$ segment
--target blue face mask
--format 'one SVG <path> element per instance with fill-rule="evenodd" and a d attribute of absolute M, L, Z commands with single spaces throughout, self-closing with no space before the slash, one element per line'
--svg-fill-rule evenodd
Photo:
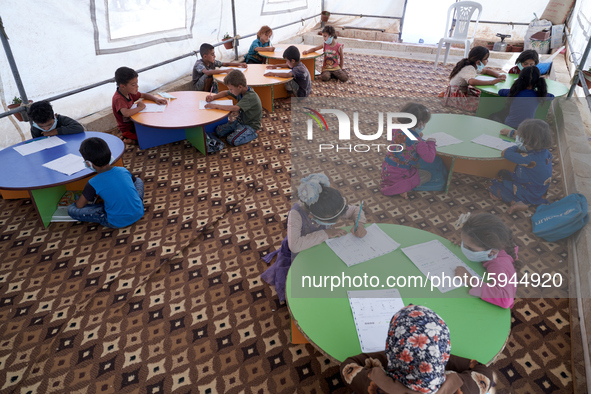
<path fill-rule="evenodd" d="M 521 137 L 520 136 L 516 136 L 515 139 L 515 143 L 519 150 L 523 151 L 527 151 L 527 150 Z"/>
<path fill-rule="evenodd" d="M 477 65 L 477 70 L 479 73 L 482 72 L 483 68 L 484 70 L 485 65 L 481 62 L 481 63 Z"/>
<path fill-rule="evenodd" d="M 335 224 L 337 222 L 324 222 L 318 219 L 314 218 L 312 218 L 314 222 L 315 222 L 320 225 L 327 226 L 331 226 Z"/>
<path fill-rule="evenodd" d="M 523 67 L 522 63 L 518 63 L 517 65 L 520 71 L 523 70 L 524 67 Z"/>
<path fill-rule="evenodd" d="M 418 126 L 414 128 L 414 132 L 417 134 L 419 134 L 423 131 L 425 127 L 424 126 L 420 127 L 419 128 Z"/>
<path fill-rule="evenodd" d="M 473 262 L 478 262 L 489 261 L 497 257 L 496 256 L 496 255 L 489 257 L 490 252 L 491 254 L 492 249 L 485 251 L 472 251 L 466 248 L 465 247 L 463 241 L 461 244 L 461 249 L 463 253 L 467 259 Z"/>
<path fill-rule="evenodd" d="M 328 45 L 331 45 L 333 42 L 333 37 L 331 36 L 324 42 Z"/>
<path fill-rule="evenodd" d="M 85 167 L 94 172 L 96 172 L 96 171 L 93 166 L 89 161 L 86 160 L 84 161 Z"/>
<path fill-rule="evenodd" d="M 55 129 L 57 125 L 57 118 L 54 118 L 54 122 L 52 126 L 47 130 L 44 129 L 39 126 L 34 122 L 33 121 L 33 126 L 43 131 L 44 132 L 50 131 Z"/>

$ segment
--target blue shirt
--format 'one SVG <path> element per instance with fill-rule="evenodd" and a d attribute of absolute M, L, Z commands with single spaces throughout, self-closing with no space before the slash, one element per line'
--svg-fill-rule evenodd
<path fill-rule="evenodd" d="M 103 199 L 108 222 L 113 225 L 121 228 L 129 226 L 139 220 L 144 214 L 143 202 L 140 198 L 137 190 L 132 179 L 132 174 L 126 169 L 122 167 L 113 167 L 109 170 L 98 174 L 89 180 L 83 192 L 84 197 L 91 202 L 97 194 Z"/>
<path fill-rule="evenodd" d="M 264 44 L 261 42 L 259 38 L 256 38 L 252 43 L 250 47 L 248 52 L 245 57 L 245 61 L 247 62 L 251 61 L 257 63 L 263 63 L 264 59 L 256 50 L 255 52 L 255 48 L 260 47 L 269 47 L 270 45 L 270 41 Z"/>
<path fill-rule="evenodd" d="M 524 89 L 515 96 L 516 99 L 512 101 L 509 113 L 504 123 L 509 126 L 516 129 L 525 119 L 534 119 L 536 111 L 540 102 L 537 92 L 532 89 Z M 507 97 L 511 89 L 502 89 L 497 93 L 502 97 Z M 547 93 L 547 99 L 554 97 L 554 95 Z"/>

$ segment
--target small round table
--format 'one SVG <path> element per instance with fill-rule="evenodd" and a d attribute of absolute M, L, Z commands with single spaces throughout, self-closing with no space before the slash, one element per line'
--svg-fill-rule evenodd
<path fill-rule="evenodd" d="M 48 226 L 60 200 L 66 190 L 82 190 L 88 179 L 96 174 L 88 168 L 71 175 L 67 175 L 42 166 L 44 164 L 69 154 L 80 156 L 79 149 L 83 140 L 92 137 L 97 137 L 106 141 L 111 151 L 111 155 L 115 159 L 113 165 L 123 166 L 121 158 L 125 147 L 124 143 L 117 137 L 110 134 L 98 132 L 84 132 L 76 134 L 61 135 L 57 136 L 67 143 L 24 156 L 12 148 L 30 142 L 27 141 L 17 144 L 0 151 L 0 178 L 0 190 L 5 198 L 4 191 L 25 191 L 28 195 L 15 195 L 11 198 L 31 198 L 44 229 Z"/>
<path fill-rule="evenodd" d="M 480 275 L 484 272 L 482 264 L 468 261 L 463 255 L 459 247 L 454 245 L 450 241 L 426 231 L 404 226 L 380 223 L 379 227 L 401 245 L 396 251 L 348 268 L 325 242 L 299 253 L 293 262 L 288 274 L 286 286 L 287 301 L 290 312 L 298 327 L 315 347 L 334 360 L 341 362 L 348 357 L 362 353 L 346 291 L 358 289 L 337 288 L 331 293 L 314 288 L 303 288 L 301 284 L 304 275 L 347 275 L 351 277 L 377 275 L 384 279 L 387 275 L 404 276 L 424 276 L 421 272 L 402 252 L 402 248 L 437 239 Z M 405 305 L 413 304 L 427 306 L 440 315 L 445 321 L 450 329 L 452 349 L 453 354 L 486 363 L 494 359 L 502 350 L 510 332 L 511 324 L 511 311 L 486 302 L 468 294 L 468 288 L 459 288 L 442 294 L 437 291 L 429 299 L 429 289 L 409 288 L 398 288 Z"/>
<path fill-rule="evenodd" d="M 176 99 L 170 100 L 164 112 L 144 113 L 137 113 L 131 117 L 135 124 L 140 149 L 145 149 L 187 139 L 201 152 L 205 155 L 207 154 L 206 139 L 203 126 L 218 122 L 227 117 L 230 112 L 214 109 L 199 109 L 199 101 L 205 101 L 210 92 L 184 91 L 170 92 Z M 144 101 L 148 103 L 153 103 L 149 100 Z"/>
<path fill-rule="evenodd" d="M 515 81 L 518 77 L 518 74 L 505 74 L 507 77 L 504 82 L 500 82 L 494 85 L 478 85 L 474 86 L 481 91 L 479 106 L 476 112 L 476 116 L 487 118 L 491 114 L 499 111 L 504 108 L 507 97 L 500 97 L 498 93 L 500 89 L 510 89 Z M 549 93 L 553 94 L 556 98 L 568 95 L 569 88 L 561 83 L 545 78 Z M 534 118 L 544 120 L 548 112 L 551 101 L 550 99 L 547 103 L 539 105 Z"/>
<path fill-rule="evenodd" d="M 258 52 L 262 56 L 268 58 L 268 64 L 278 64 L 285 63 L 285 59 L 283 57 L 283 53 L 287 47 L 292 46 L 292 45 L 297 47 L 300 53 L 300 61 L 305 65 L 309 72 L 312 80 L 316 79 L 315 78 L 315 62 L 317 58 L 323 55 L 323 52 L 315 52 L 302 55 L 303 51 L 311 49 L 315 47 L 314 45 L 294 44 L 281 44 L 278 46 L 282 49 L 271 52 Z"/>
<path fill-rule="evenodd" d="M 267 71 L 271 71 L 273 70 L 267 70 L 266 64 L 249 64 L 247 69 L 245 69 L 244 74 L 247 81 L 247 85 L 251 87 L 258 95 L 261 101 L 263 108 L 270 112 L 273 112 L 273 99 L 278 98 L 287 97 L 287 92 L 285 89 L 284 84 L 294 78 L 290 77 L 286 78 L 274 77 L 268 77 L 263 74 Z M 219 86 L 219 91 L 226 90 L 227 86 L 222 82 L 227 74 L 215 74 L 214 77 Z"/>
<path fill-rule="evenodd" d="M 514 170 L 515 164 L 503 158 L 500 150 L 495 149 L 471 142 L 475 138 L 482 134 L 498 137 L 507 141 L 514 142 L 514 139 L 501 135 L 499 130 L 509 127 L 500 123 L 479 117 L 455 114 L 433 114 L 423 131 L 423 138 L 427 139 L 432 133 L 444 132 L 462 141 L 462 143 L 437 148 L 437 152 L 449 169 L 448 178 L 445 191 L 447 195 L 453 172 L 492 178 L 496 177 L 500 169 Z"/>

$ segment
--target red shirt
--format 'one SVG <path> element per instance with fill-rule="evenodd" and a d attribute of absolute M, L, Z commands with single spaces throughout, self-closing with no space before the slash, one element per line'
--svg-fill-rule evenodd
<path fill-rule="evenodd" d="M 520 70 L 521 71 L 517 65 L 513 67 L 509 70 L 508 74 L 509 73 L 510 74 L 520 74 Z"/>
<path fill-rule="evenodd" d="M 128 99 L 120 93 L 118 89 L 117 89 L 113 97 L 112 102 L 112 109 L 117 122 L 117 126 L 122 133 L 126 133 L 130 132 L 135 134 L 135 130 L 133 122 L 130 117 L 125 117 L 121 114 L 120 110 L 124 108 L 131 109 L 135 101 L 142 97 L 140 92 L 134 94 L 130 94 Z"/>

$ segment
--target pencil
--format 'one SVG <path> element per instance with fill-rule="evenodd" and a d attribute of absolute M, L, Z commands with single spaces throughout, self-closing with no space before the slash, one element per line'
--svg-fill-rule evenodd
<path fill-rule="evenodd" d="M 359 222 L 359 221 L 362 210 L 363 204 L 363 199 L 360 206 L 359 214 L 358 212 L 358 216 L 355 226 L 354 231 L 355 233 Z"/>

